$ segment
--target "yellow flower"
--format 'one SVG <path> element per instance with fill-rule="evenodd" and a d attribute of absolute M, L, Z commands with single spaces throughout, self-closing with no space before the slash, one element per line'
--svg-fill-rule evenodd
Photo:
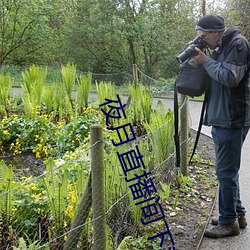
<path fill-rule="evenodd" d="M 3 133 L 5 135 L 9 135 L 10 134 L 8 130 L 4 130 Z"/>
<path fill-rule="evenodd" d="M 64 211 L 65 215 L 66 215 L 70 217 L 71 218 L 75 217 L 74 216 L 73 207 L 72 205 L 68 205 L 65 212 Z"/>
<path fill-rule="evenodd" d="M 75 195 L 71 197 L 71 199 L 72 203 L 76 203 L 76 196 Z"/>
<path fill-rule="evenodd" d="M 16 149 L 16 151 L 15 149 L 13 154 L 16 155 L 21 154 L 23 152 L 21 151 L 20 151 Z"/>
<path fill-rule="evenodd" d="M 29 177 L 23 176 L 19 178 L 26 181 L 28 181 L 32 179 L 32 176 Z"/>
<path fill-rule="evenodd" d="M 39 152 L 36 152 L 36 158 L 41 158 L 41 156 Z"/>
<path fill-rule="evenodd" d="M 48 157 L 48 155 L 49 155 L 46 147 L 43 147 L 43 150 L 42 150 L 46 157 Z"/>
<path fill-rule="evenodd" d="M 26 189 L 29 191 L 33 191 L 37 190 L 37 185 L 33 183 L 30 183 L 30 184 L 26 186 Z"/>
<path fill-rule="evenodd" d="M 69 201 L 70 199 L 72 203 L 75 204 L 77 200 L 76 198 L 75 191 L 73 190 L 68 192 L 68 196 L 67 198 Z M 68 187 L 69 190 L 73 188 L 73 184 L 69 184 Z"/>
<path fill-rule="evenodd" d="M 17 208 L 13 207 L 12 210 L 12 212 L 16 212 L 17 210 Z"/>
<path fill-rule="evenodd" d="M 40 201 L 41 199 L 41 193 L 38 194 L 34 195 L 31 196 L 37 201 Z"/>

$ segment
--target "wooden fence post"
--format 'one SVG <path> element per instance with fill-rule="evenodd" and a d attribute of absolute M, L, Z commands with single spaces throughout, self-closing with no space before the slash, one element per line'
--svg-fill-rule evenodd
<path fill-rule="evenodd" d="M 133 64 L 133 84 L 136 86 L 138 83 L 138 74 L 137 65 L 135 64 Z"/>
<path fill-rule="evenodd" d="M 137 65 L 135 64 L 133 64 L 133 83 L 135 87 L 138 83 L 138 74 Z M 128 98 L 126 104 L 127 109 L 130 105 L 131 103 L 131 96 L 129 93 Z"/>
<path fill-rule="evenodd" d="M 86 221 L 88 217 L 92 202 L 91 199 L 92 199 L 91 186 L 91 173 L 84 191 L 80 202 L 78 206 L 77 212 L 72 224 L 70 232 L 67 237 L 67 239 L 64 245 L 63 250 L 66 250 L 77 249 L 77 244 L 81 236 L 81 234 L 83 230 L 83 226 L 82 226 Z"/>
<path fill-rule="evenodd" d="M 91 126 L 90 130 L 91 142 L 91 158 L 92 192 L 93 216 L 94 243 L 93 248 L 95 250 L 106 250 L 106 227 L 105 204 L 105 193 L 104 170 L 104 156 L 103 135 L 103 131 L 101 125 L 96 124 Z"/>

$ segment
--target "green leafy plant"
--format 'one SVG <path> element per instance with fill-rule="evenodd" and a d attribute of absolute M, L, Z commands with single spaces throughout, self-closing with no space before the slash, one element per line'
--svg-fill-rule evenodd
<path fill-rule="evenodd" d="M 78 79 L 79 85 L 78 83 L 77 92 L 76 101 L 79 114 L 80 112 L 83 108 L 87 108 L 88 106 L 90 90 L 91 90 L 92 75 L 89 71 L 87 75 L 80 75 Z"/>
<path fill-rule="evenodd" d="M 167 183 L 164 183 L 160 182 L 160 191 L 157 191 L 160 193 L 160 197 L 161 196 L 166 200 L 168 200 L 171 192 L 171 182 Z"/>
<path fill-rule="evenodd" d="M 142 84 L 139 84 L 135 85 L 129 85 L 129 91 L 131 98 L 131 105 L 130 110 L 132 123 L 134 126 L 136 130 L 137 135 L 140 136 L 145 134 L 146 132 L 145 127 L 144 129 L 144 124 L 147 123 L 149 124 L 150 122 L 152 110 L 152 97 L 151 93 L 148 88 L 147 90 Z"/>
<path fill-rule="evenodd" d="M 64 107 L 65 99 L 68 100 L 68 97 L 65 97 L 65 92 L 62 86 L 58 83 L 56 83 L 55 91 L 54 95 L 53 104 L 53 116 L 56 121 L 62 121 L 64 118 Z"/>
<path fill-rule="evenodd" d="M 185 189 L 187 186 L 188 184 L 190 187 L 191 183 L 189 176 L 184 176 L 183 174 L 179 173 L 178 176 L 178 180 L 180 187 L 180 188 Z"/>
<path fill-rule="evenodd" d="M 44 92 L 43 101 L 46 109 L 45 112 L 47 114 L 51 114 L 51 113 L 53 110 L 54 96 L 55 92 L 56 84 L 54 84 L 52 85 L 46 86 L 45 90 L 44 88 Z"/>
<path fill-rule="evenodd" d="M 37 158 L 53 156 L 59 156 L 64 154 L 68 151 L 73 151 L 83 143 L 88 141 L 89 131 L 91 125 L 100 121 L 100 113 L 92 107 L 88 107 L 82 115 L 68 123 L 65 122 L 55 123 L 50 120 L 50 116 L 42 115 L 44 116 L 38 116 L 34 119 L 23 116 L 18 116 L 14 115 L 10 117 L 2 119 L 0 122 L 0 148 L 2 152 L 11 150 L 15 156 L 16 155 L 25 152 L 34 153 L 37 157 Z"/>
<path fill-rule="evenodd" d="M 32 242 L 29 238 L 28 241 L 28 246 L 24 238 L 20 237 L 18 240 L 18 244 L 17 248 L 16 246 L 13 246 L 13 250 L 34 250 L 38 248 L 40 246 L 39 241 L 36 241 Z M 45 248 L 48 249 L 50 248 Z"/>
<path fill-rule="evenodd" d="M 167 159 L 173 150 L 174 146 L 173 135 L 174 124 L 173 119 L 173 112 L 169 110 L 170 111 L 166 111 L 165 107 L 163 106 L 162 102 L 159 101 L 155 110 L 154 109 L 151 115 L 151 120 L 150 124 L 145 124 L 146 129 L 148 133 L 153 132 L 148 136 L 151 140 L 150 144 L 152 145 L 154 153 L 155 159 L 156 159 L 158 163 L 162 162 Z"/>
<path fill-rule="evenodd" d="M 69 96 L 65 90 L 65 88 L 62 84 L 58 83 L 55 83 L 55 88 L 53 100 L 53 110 L 52 114 L 55 121 L 61 121 L 65 120 L 68 122 L 72 120 L 74 116 L 73 107 L 73 102 L 71 98 L 71 96 Z"/>
<path fill-rule="evenodd" d="M 47 70 L 47 68 L 43 68 L 33 65 L 29 68 L 29 69 L 22 72 L 23 79 L 24 81 L 21 85 L 22 88 L 24 92 L 23 103 L 24 101 L 24 110 L 26 114 L 30 117 L 34 118 L 37 114 L 37 111 L 39 114 L 43 95 L 43 91 L 46 80 Z"/>
<path fill-rule="evenodd" d="M 75 65 L 71 63 L 67 63 L 66 66 L 61 66 L 61 71 L 62 85 L 65 90 L 68 97 L 71 102 L 72 102 L 72 93 L 75 85 L 76 77 L 76 65 Z"/>
<path fill-rule="evenodd" d="M 96 82 L 96 88 L 98 96 L 98 104 L 100 105 L 108 102 L 104 99 L 113 100 L 117 100 L 115 84 L 114 84 L 111 82 L 99 82 L 101 83 Z M 116 123 L 117 123 L 119 119 L 109 118 L 108 122 L 110 127 L 114 127 Z M 108 105 L 105 105 L 101 107 L 107 114 L 109 109 Z"/>
<path fill-rule="evenodd" d="M 142 84 L 138 84 L 136 85 L 130 85 L 129 88 L 132 101 L 132 109 L 135 122 L 136 123 L 144 122 L 146 123 L 150 123 L 150 120 L 152 108 L 152 95 L 149 89 L 145 89 L 145 88 Z"/>
<path fill-rule="evenodd" d="M 44 228 L 42 221 L 49 221 L 49 213 L 48 200 L 47 193 L 41 179 L 36 180 L 31 176 L 29 177 L 22 177 L 20 181 L 17 184 L 19 187 L 12 191 L 15 197 L 13 204 L 13 214 L 12 216 L 14 221 L 13 226 L 16 230 L 23 229 L 19 234 L 20 236 L 28 239 L 29 240 L 36 240 L 39 234 L 40 236 L 40 240 L 46 235 L 47 231 L 39 230 L 39 226 L 40 227 Z M 26 236 L 30 236 L 27 238 Z"/>
<path fill-rule="evenodd" d="M 115 84 L 114 84 L 111 82 L 105 82 L 101 81 L 100 83 L 96 82 L 96 86 L 98 97 L 98 103 L 101 104 L 106 103 L 105 99 L 116 100 L 116 91 Z M 106 112 L 108 108 L 109 107 L 105 106 L 103 108 Z"/>
<path fill-rule="evenodd" d="M 8 99 L 10 95 L 11 91 L 12 84 L 12 80 L 10 74 L 8 73 L 5 75 L 0 75 L 0 116 L 6 116 L 8 115 L 9 107 L 9 99 Z"/>
<path fill-rule="evenodd" d="M 12 211 L 13 201 L 14 198 L 12 193 L 11 190 L 14 186 L 14 180 L 12 167 L 11 165 L 7 166 L 6 165 L 2 159 L 0 162 L 0 213 L 3 215 L 5 215 L 5 219 L 8 223 L 10 220 L 11 215 Z"/>
<path fill-rule="evenodd" d="M 180 193 L 178 189 L 176 190 L 175 191 L 175 196 L 173 200 L 172 207 L 174 209 L 176 209 L 179 203 L 179 195 Z"/>
<path fill-rule="evenodd" d="M 130 236 L 125 237 L 119 245 L 117 249 L 118 250 L 126 250 L 135 249 L 142 250 L 147 249 L 158 250 L 162 250 L 162 248 L 160 246 L 159 242 L 156 241 L 158 240 L 147 240 L 148 237 L 150 237 L 148 232 L 144 236 L 137 238 Z"/>
<path fill-rule="evenodd" d="M 47 170 L 46 178 L 42 179 L 44 180 L 44 184 L 46 189 L 49 202 L 48 203 L 51 212 L 52 218 L 53 224 L 54 222 L 55 227 L 53 231 L 53 234 L 58 235 L 58 236 L 64 233 L 64 226 L 66 214 L 65 213 L 68 215 L 73 212 L 71 206 L 67 207 L 68 180 L 67 172 L 63 172 L 60 170 L 56 170 L 56 166 L 53 160 L 51 159 L 47 162 L 46 167 L 46 172 Z M 63 244 L 61 239 L 60 241 L 60 238 L 58 244 Z"/>
<path fill-rule="evenodd" d="M 13 206 L 15 197 L 11 191 L 15 184 L 14 179 L 12 167 L 11 165 L 7 166 L 2 159 L 0 162 L 0 245 L 3 246 L 7 246 L 8 244 L 12 244 L 14 241 L 16 233 L 15 229 L 14 229 L 12 224 L 13 220 Z"/>

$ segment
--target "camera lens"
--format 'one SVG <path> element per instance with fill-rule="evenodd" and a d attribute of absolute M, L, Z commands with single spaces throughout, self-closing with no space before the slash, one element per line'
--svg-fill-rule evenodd
<path fill-rule="evenodd" d="M 195 51 L 195 47 L 197 47 L 201 50 L 205 49 L 207 46 L 207 44 L 201 37 L 197 36 L 192 42 L 190 46 L 185 49 L 181 54 L 176 57 L 178 62 L 181 63 L 182 63 L 191 57 L 192 57 L 199 54 Z"/>
<path fill-rule="evenodd" d="M 183 63 L 185 61 L 189 58 L 194 56 L 198 54 L 195 50 L 196 45 L 192 44 L 189 47 L 184 50 L 181 54 L 177 56 L 177 60 L 179 63 Z"/>

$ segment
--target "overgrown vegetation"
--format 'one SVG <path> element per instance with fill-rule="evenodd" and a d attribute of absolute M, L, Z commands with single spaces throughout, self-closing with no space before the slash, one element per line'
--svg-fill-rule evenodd
<path fill-rule="evenodd" d="M 44 160 L 44 174 L 38 177 L 32 176 L 15 177 L 13 169 L 2 161 L 0 176 L 1 181 L 0 190 L 0 223 L 1 245 L 7 249 L 23 246 L 29 248 L 43 246 L 52 249 L 58 249 L 62 247 L 77 209 L 78 204 L 88 179 L 90 169 L 89 142 L 89 132 L 91 124 L 99 123 L 106 127 L 106 120 L 98 105 L 109 100 L 117 100 L 117 93 L 112 82 L 101 82 L 96 84 L 98 99 L 96 103 L 89 103 L 89 98 L 91 79 L 91 73 L 84 75 L 77 75 L 75 65 L 69 64 L 62 67 L 62 82 L 56 82 L 49 86 L 46 82 L 46 69 L 33 65 L 22 73 L 23 77 L 22 89 L 25 95 L 14 97 L 9 91 L 5 104 L 7 112 L 1 114 L 0 129 L 0 148 L 3 156 L 12 154 L 13 156 L 25 153 L 33 154 L 36 158 Z M 120 147 L 119 153 L 124 153 L 130 148 L 137 146 L 143 156 L 146 171 L 152 171 L 156 166 L 169 157 L 173 149 L 172 131 L 173 127 L 173 113 L 164 109 L 162 104 L 158 103 L 156 109 L 152 111 L 152 97 L 150 91 L 139 83 L 136 87 L 130 86 L 131 96 L 131 105 L 125 108 L 127 118 L 119 119 L 112 118 L 109 125 L 113 127 L 125 123 L 131 122 L 138 139 L 128 145 Z M 116 150 L 111 142 L 119 140 L 116 133 L 105 129 L 105 140 L 106 164 L 105 168 L 106 190 L 106 210 L 111 209 L 107 219 L 111 241 L 108 242 L 110 246 L 117 248 L 125 236 L 136 237 L 144 231 L 141 224 L 141 206 L 134 206 L 134 200 L 132 193 L 128 195 L 129 183 L 124 180 L 124 173 L 119 165 Z M 88 245 L 92 245 L 92 224 L 90 223 L 86 232 L 88 236 L 83 242 Z M 169 168 L 168 163 L 161 167 L 162 172 Z M 116 206 L 112 207 L 121 197 L 126 197 Z M 124 224 L 120 224 L 120 215 L 123 219 Z M 168 141 L 167 147 L 162 143 Z M 130 232 L 131 225 L 135 231 Z M 128 177 L 133 177 L 129 172 Z M 83 100 L 78 97 L 83 96 Z"/>

